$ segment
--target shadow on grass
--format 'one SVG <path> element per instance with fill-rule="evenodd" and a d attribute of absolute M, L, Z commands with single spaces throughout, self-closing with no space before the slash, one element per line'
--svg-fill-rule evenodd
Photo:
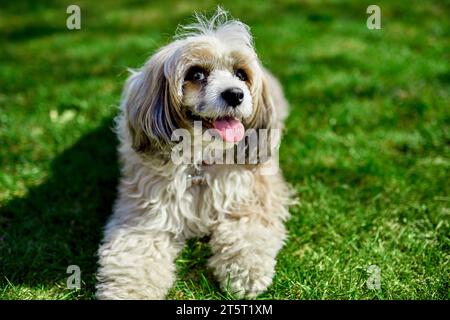
<path fill-rule="evenodd" d="M 4 234 L 0 234 L 0 288 L 8 287 L 8 281 L 14 286 L 21 286 L 29 288 L 53 288 L 57 285 L 61 294 L 66 293 L 73 298 L 93 298 L 95 290 L 95 274 L 97 267 L 96 252 L 102 236 L 102 229 L 111 211 L 116 194 L 119 172 L 116 153 L 117 143 L 116 137 L 112 130 L 112 120 L 108 119 L 98 128 L 82 137 L 76 143 L 53 160 L 48 181 L 30 190 L 26 196 L 14 199 L 0 209 L 0 230 L 5 230 Z M 196 287 L 205 296 L 210 296 L 219 289 L 206 265 L 207 258 L 210 253 L 205 239 L 200 240 L 194 239 L 189 241 L 178 263 L 178 277 L 182 284 L 186 281 L 192 288 Z M 68 265 L 77 265 L 81 268 L 82 289 L 75 294 L 66 288 Z M 174 288 L 174 297 L 178 296 Z"/>
<path fill-rule="evenodd" d="M 49 180 L 30 190 L 25 197 L 12 200 L 0 209 L 0 230 L 6 231 L 0 238 L 0 286 L 4 288 L 8 281 L 14 285 L 34 288 L 48 285 L 52 287 L 57 284 L 64 288 L 68 276 L 66 272 L 68 265 L 78 265 L 82 273 L 82 289 L 79 296 L 88 298 L 92 297 L 95 280 L 96 260 L 96 252 L 102 233 L 102 228 L 108 215 L 111 211 L 116 192 L 118 173 L 115 136 L 111 129 L 112 122 L 110 118 L 95 130 L 87 134 L 52 161 Z"/>

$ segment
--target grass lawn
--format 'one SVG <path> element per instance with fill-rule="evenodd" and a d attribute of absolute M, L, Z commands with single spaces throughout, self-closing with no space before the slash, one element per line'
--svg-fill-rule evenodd
<path fill-rule="evenodd" d="M 263 62 L 283 83 L 291 108 L 280 156 L 285 176 L 298 192 L 301 204 L 291 209 L 292 217 L 288 224 L 289 239 L 279 255 L 274 282 L 261 299 L 449 299 L 450 217 L 450 25 L 448 1 L 376 1 L 381 8 L 382 30 L 368 30 L 366 9 L 373 1 L 234 1 L 221 2 L 232 14 L 252 27 L 258 53 Z M 115 137 L 111 130 L 127 68 L 140 66 L 155 49 L 169 42 L 179 22 L 185 24 L 196 9 L 212 12 L 216 4 L 212 1 L 190 2 L 118 0 L 114 1 L 19 1 L 3 0 L 0 6 L 0 299 L 94 299 L 96 252 L 101 236 L 101 229 L 111 211 L 118 175 Z M 207 299 L 230 298 L 229 294 L 221 292 L 206 265 L 209 252 L 205 239 L 192 239 L 177 261 L 178 279 L 168 297 L 172 299 Z M 66 6 L 76 3 L 82 8 L 82 30 L 66 30 Z M 82 288 L 78 291 L 66 289 L 68 265 L 79 265 L 82 272 Z M 377 265 L 381 272 L 381 289 L 367 289 L 368 265 Z"/>

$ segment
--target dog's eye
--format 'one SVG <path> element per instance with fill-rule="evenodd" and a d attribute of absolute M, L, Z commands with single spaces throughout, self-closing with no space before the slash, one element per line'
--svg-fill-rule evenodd
<path fill-rule="evenodd" d="M 242 81 L 247 81 L 248 79 L 248 77 L 246 73 L 243 69 L 238 69 L 235 71 L 235 75 Z"/>
<path fill-rule="evenodd" d="M 192 67 L 187 73 L 185 79 L 185 80 L 196 81 L 201 81 L 206 79 L 207 73 L 205 70 L 200 67 Z"/>

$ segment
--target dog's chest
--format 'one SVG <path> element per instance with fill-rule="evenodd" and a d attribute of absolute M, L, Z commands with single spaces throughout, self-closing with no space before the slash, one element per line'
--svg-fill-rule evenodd
<path fill-rule="evenodd" d="M 184 188 L 181 186 L 177 192 L 175 187 L 174 192 L 178 194 L 178 202 L 176 203 L 177 211 L 176 215 L 183 223 L 183 233 L 186 237 L 201 236 L 209 234 L 212 226 L 221 218 L 239 209 L 242 204 L 251 197 L 251 188 L 253 175 L 246 171 L 238 170 L 233 171 L 222 168 L 207 167 L 200 170 L 186 170 L 186 184 Z"/>

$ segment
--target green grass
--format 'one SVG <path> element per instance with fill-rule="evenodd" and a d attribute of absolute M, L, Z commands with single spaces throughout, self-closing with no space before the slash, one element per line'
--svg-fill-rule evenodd
<path fill-rule="evenodd" d="M 382 30 L 367 30 L 365 10 L 372 1 L 288 1 L 224 1 L 223 6 L 252 27 L 260 59 L 281 79 L 292 108 L 280 157 L 285 176 L 298 192 L 302 204 L 292 208 L 292 219 L 288 222 L 289 239 L 279 255 L 274 283 L 260 298 L 267 299 L 449 299 L 450 213 L 449 175 L 450 163 L 450 47 L 449 1 L 378 1 L 382 11 Z M 66 7 L 74 1 L 1 1 L 0 17 L 0 299 L 92 299 L 94 293 L 96 262 L 95 253 L 101 238 L 101 228 L 111 211 L 118 174 L 115 137 L 111 130 L 127 68 L 140 66 L 152 52 L 169 41 L 178 23 L 187 21 L 195 10 L 213 11 L 214 2 L 120 1 L 84 1 L 76 1 L 82 9 L 82 31 L 68 31 L 65 27 Z M 205 239 L 191 241 L 177 262 L 179 279 L 168 297 L 174 299 L 230 299 L 230 294 L 221 292 L 206 265 L 209 252 Z M 66 290 L 67 266 L 79 265 L 82 272 L 82 288 L 78 291 Z M 370 290 L 366 287 L 367 267 L 373 264 L 381 268 L 381 290 Z"/>

